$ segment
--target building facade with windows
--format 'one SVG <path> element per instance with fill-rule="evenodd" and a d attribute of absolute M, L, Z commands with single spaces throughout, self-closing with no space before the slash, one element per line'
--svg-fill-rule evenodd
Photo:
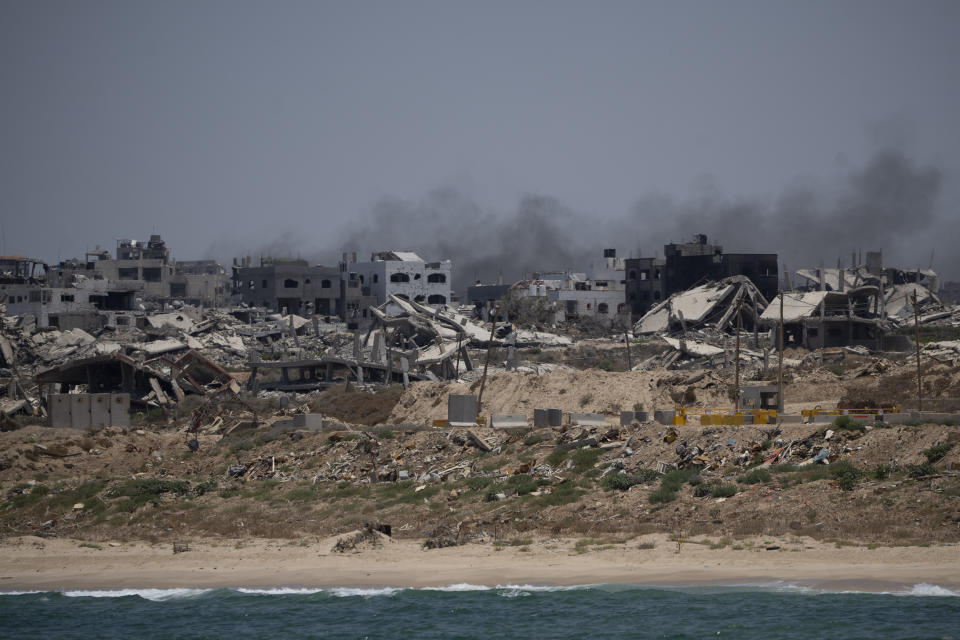
<path fill-rule="evenodd" d="M 671 295 L 709 281 L 718 281 L 730 276 L 743 275 L 750 279 L 768 301 L 778 294 L 778 254 L 723 253 L 723 246 L 710 244 L 706 235 L 697 234 L 690 243 L 672 243 L 664 246 L 664 258 L 632 258 L 626 260 L 626 301 L 635 320 Z"/>
<path fill-rule="evenodd" d="M 345 280 L 358 280 L 364 293 L 375 298 L 377 304 L 383 304 L 392 295 L 422 303 L 438 305 L 451 303 L 451 284 L 452 262 L 448 260 L 437 262 L 427 262 L 414 252 L 384 251 L 371 254 L 370 262 L 357 262 L 355 253 L 345 253 L 340 266 L 340 277 Z"/>

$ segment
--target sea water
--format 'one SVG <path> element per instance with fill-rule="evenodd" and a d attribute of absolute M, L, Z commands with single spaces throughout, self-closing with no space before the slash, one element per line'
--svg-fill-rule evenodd
<path fill-rule="evenodd" d="M 32 638 L 145 638 L 194 639 L 207 638 L 456 639 L 708 638 L 765 639 L 816 638 L 864 639 L 887 638 L 960 638 L 960 593 L 935 585 L 922 584 L 891 593 L 832 592 L 775 583 L 765 585 L 710 587 L 654 587 L 639 585 L 594 585 L 571 587 L 516 585 L 485 587 L 464 584 L 438 588 L 324 588 L 138 589 L 0 593 L 0 639 Z"/>

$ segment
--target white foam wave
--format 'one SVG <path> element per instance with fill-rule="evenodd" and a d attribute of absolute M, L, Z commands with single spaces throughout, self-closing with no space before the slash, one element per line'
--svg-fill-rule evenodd
<path fill-rule="evenodd" d="M 505 585 L 498 585 L 495 589 L 520 590 L 528 592 L 547 592 L 564 591 L 588 589 L 598 585 L 534 585 L 526 584 L 520 585 L 509 584 Z"/>
<path fill-rule="evenodd" d="M 586 586 L 555 586 L 547 585 L 511 584 L 491 586 L 466 583 L 456 583 L 447 585 L 411 588 L 395 587 L 286 587 L 264 588 L 245 587 L 233 589 L 237 592 L 250 595 L 309 595 L 323 593 L 339 597 L 363 597 L 390 596 L 403 591 L 474 592 L 499 590 L 505 597 L 515 597 L 519 595 L 528 595 L 532 592 L 564 591 L 568 590 L 586 588 Z"/>
<path fill-rule="evenodd" d="M 924 583 L 914 584 L 910 590 L 902 593 L 902 595 L 919 596 L 960 597 L 960 592 L 933 584 Z"/>
<path fill-rule="evenodd" d="M 467 583 L 458 583 L 454 584 L 441 586 L 423 587 L 415 590 L 430 591 L 457 592 L 486 591 L 496 588 L 484 585 L 478 585 Z"/>
<path fill-rule="evenodd" d="M 137 596 L 147 600 L 156 601 L 163 601 L 198 597 L 213 590 L 210 589 L 173 588 L 169 589 L 146 589 L 95 590 L 78 590 L 64 591 L 62 595 L 69 597 L 118 598 L 122 597 Z"/>
<path fill-rule="evenodd" d="M 0 596 L 8 596 L 29 595 L 40 594 L 49 592 L 37 590 L 28 590 L 26 591 L 0 591 Z"/>

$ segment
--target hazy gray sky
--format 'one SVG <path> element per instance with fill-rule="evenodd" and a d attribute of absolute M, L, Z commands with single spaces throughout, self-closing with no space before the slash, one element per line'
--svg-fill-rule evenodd
<path fill-rule="evenodd" d="M 505 233 L 536 233 L 536 226 L 509 224 L 535 198 L 547 198 L 546 219 L 561 209 L 575 222 L 570 239 L 649 253 L 669 239 L 699 231 L 643 224 L 646 215 L 682 218 L 691 207 L 710 217 L 716 206 L 734 209 L 716 217 L 727 249 L 778 249 L 750 238 L 751 224 L 737 224 L 738 202 L 765 216 L 796 191 L 822 202 L 823 234 L 830 237 L 830 212 L 845 207 L 845 189 L 885 151 L 893 148 L 929 212 L 917 216 L 918 231 L 899 246 L 882 247 L 896 258 L 925 267 L 934 246 L 942 269 L 951 271 L 960 207 L 960 1 L 893 1 L 531 2 L 325 2 L 1 0 L 0 5 L 0 203 L 3 251 L 53 259 L 79 255 L 96 244 L 113 249 L 114 238 L 162 233 L 178 258 L 187 259 L 272 250 L 322 257 L 350 242 L 366 253 L 395 238 L 377 233 L 365 247 L 364 230 L 396 212 L 400 242 L 454 252 L 462 245 L 436 233 L 457 234 L 459 214 L 497 226 Z M 808 261 L 831 260 L 858 235 L 847 233 L 838 247 L 811 247 Z M 864 242 L 897 243 L 869 229 Z M 444 196 L 456 200 L 447 217 Z M 782 249 L 794 261 L 798 248 Z"/>

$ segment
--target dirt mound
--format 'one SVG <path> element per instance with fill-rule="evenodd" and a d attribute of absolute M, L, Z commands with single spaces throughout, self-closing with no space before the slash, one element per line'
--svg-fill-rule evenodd
<path fill-rule="evenodd" d="M 385 422 L 390 415 L 401 396 L 401 389 L 397 387 L 380 389 L 373 393 L 353 390 L 347 390 L 346 385 L 339 385 L 326 390 L 310 403 L 311 410 L 350 424 L 375 425 Z"/>
<path fill-rule="evenodd" d="M 568 412 L 587 412 L 617 414 L 622 410 L 665 408 L 674 406 L 670 391 L 692 387 L 699 406 L 727 406 L 725 382 L 712 373 L 655 371 L 651 372 L 621 372 L 557 370 L 541 375 L 512 372 L 503 373 L 488 379 L 482 399 L 484 414 L 507 413 L 532 413 L 534 408 L 556 408 Z M 390 415 L 389 423 L 418 423 L 447 418 L 447 399 L 450 394 L 477 394 L 481 385 L 478 381 L 470 384 L 454 382 L 445 383 L 415 382 L 405 391 Z"/>

